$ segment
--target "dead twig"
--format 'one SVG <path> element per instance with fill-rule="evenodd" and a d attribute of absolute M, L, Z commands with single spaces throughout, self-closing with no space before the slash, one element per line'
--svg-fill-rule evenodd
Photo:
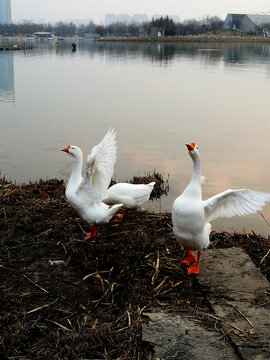
<path fill-rule="evenodd" d="M 219 316 L 214 316 L 214 315 L 203 312 L 198 312 L 196 313 L 202 316 L 206 316 L 217 320 L 224 323 L 234 329 L 241 333 L 252 341 L 254 342 L 255 340 L 251 338 L 251 337 L 246 334 L 246 331 L 234 325 L 227 321 L 223 318 Z"/>
<path fill-rule="evenodd" d="M 48 307 L 52 305 L 58 301 L 58 299 L 55 300 L 55 301 L 49 304 L 44 305 L 31 310 L 25 313 L 25 315 L 28 314 L 35 312 Z"/>
<path fill-rule="evenodd" d="M 269 254 L 270 252 L 270 248 L 267 253 L 264 255 L 259 264 L 259 266 L 260 266 Z"/>
<path fill-rule="evenodd" d="M 172 230 L 173 230 L 173 227 L 169 224 L 167 222 L 167 226 Z"/>
<path fill-rule="evenodd" d="M 266 219 L 263 214 L 259 211 L 258 212 L 267 224 L 270 228 L 270 224 Z"/>
<path fill-rule="evenodd" d="M 63 325 L 62 325 L 59 323 L 55 321 L 50 321 L 60 327 L 64 330 L 66 331 L 73 332 L 71 331 L 73 330 L 68 328 Z"/>
<path fill-rule="evenodd" d="M 78 225 L 84 234 L 87 234 L 87 232 L 85 232 L 85 231 L 80 224 L 77 218 L 76 221 Z"/>
<path fill-rule="evenodd" d="M 48 294 L 49 292 L 40 286 L 25 275 L 23 275 L 25 278 L 41 290 Z"/>
<path fill-rule="evenodd" d="M 97 272 L 96 272 L 89 274 L 85 276 L 80 280 L 76 282 L 72 283 L 75 285 L 77 285 L 84 281 L 88 278 L 94 276 L 98 275 L 97 274 Z M 99 273 L 111 273 L 113 269 L 112 267 L 110 270 L 107 270 L 99 271 Z"/>
<path fill-rule="evenodd" d="M 254 326 L 250 320 L 238 309 L 235 305 L 225 300 L 221 302 L 224 303 L 224 304 L 232 307 L 247 321 L 252 328 Z"/>
<path fill-rule="evenodd" d="M 153 263 L 153 265 L 155 269 L 155 271 L 153 275 L 151 280 L 151 284 L 154 285 L 154 283 L 158 275 L 159 271 L 159 266 L 160 260 L 159 256 L 159 252 L 158 250 L 157 259 L 156 263 Z"/>
<path fill-rule="evenodd" d="M 127 309 L 128 324 L 128 327 L 132 326 L 131 325 L 131 318 L 130 313 Z"/>
<path fill-rule="evenodd" d="M 108 238 L 114 237 L 129 233 L 129 231 L 123 231 L 121 232 L 113 233 L 111 234 L 102 236 L 103 239 Z"/>
<path fill-rule="evenodd" d="M 38 238 L 41 236 L 46 234 L 46 235 L 53 230 L 51 228 L 35 236 Z"/>
<path fill-rule="evenodd" d="M 1 265 L 0 266 L 0 267 L 5 269 L 11 271 L 18 273 L 18 270 L 15 270 L 5 266 Z"/>
<path fill-rule="evenodd" d="M 163 280 L 161 282 L 153 291 L 156 292 L 161 288 L 166 281 L 168 277 L 169 276 L 165 276 Z"/>

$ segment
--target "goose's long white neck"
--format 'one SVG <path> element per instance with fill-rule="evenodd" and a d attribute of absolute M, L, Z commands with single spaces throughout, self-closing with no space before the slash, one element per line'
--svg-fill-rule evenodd
<path fill-rule="evenodd" d="M 70 176 L 67 187 L 67 191 L 73 190 L 75 191 L 80 183 L 82 178 L 82 174 L 83 156 L 82 155 L 74 157 L 71 175 Z"/>
<path fill-rule="evenodd" d="M 191 192 L 193 195 L 198 196 L 201 198 L 201 171 L 200 160 L 199 156 L 196 156 L 194 159 L 192 156 L 193 166 L 193 174 L 189 184 L 186 189 L 185 192 Z"/>

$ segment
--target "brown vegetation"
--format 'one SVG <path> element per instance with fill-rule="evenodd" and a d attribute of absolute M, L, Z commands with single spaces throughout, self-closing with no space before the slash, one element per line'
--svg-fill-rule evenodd
<path fill-rule="evenodd" d="M 1 283 L 0 310 L 0 353 L 7 358 L 48 359 L 143 359 L 146 345 L 141 342 L 141 327 L 144 320 L 143 313 L 153 306 L 166 304 L 168 311 L 185 312 L 199 319 L 206 306 L 206 302 L 194 277 L 187 276 L 185 267 L 181 262 L 184 252 L 176 243 L 171 230 L 171 219 L 169 213 L 157 214 L 135 211 L 130 213 L 125 222 L 108 224 L 100 226 L 100 232 L 95 241 L 87 242 L 83 240 L 88 227 L 77 215 L 64 198 L 64 182 L 56 180 L 43 181 L 33 184 L 16 186 L 3 180 L 0 183 L 0 279 Z M 244 234 L 212 233 L 212 247 L 225 247 L 242 246 L 269 280 L 270 277 L 270 261 L 269 250 L 270 240 L 254 234 Z"/>

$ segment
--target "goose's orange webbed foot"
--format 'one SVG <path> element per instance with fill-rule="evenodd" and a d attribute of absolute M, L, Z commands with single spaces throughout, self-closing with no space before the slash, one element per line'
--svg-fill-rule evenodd
<path fill-rule="evenodd" d="M 125 214 L 123 213 L 119 213 L 115 216 L 117 217 L 112 221 L 117 222 L 122 222 L 124 219 Z"/>
<path fill-rule="evenodd" d="M 192 263 L 196 262 L 197 259 L 196 258 L 191 251 L 192 250 L 187 250 L 186 254 L 186 258 L 181 262 L 184 263 L 188 265 L 192 264 Z"/>
<path fill-rule="evenodd" d="M 98 230 L 97 226 L 95 225 L 91 227 L 91 231 L 88 235 L 84 240 L 90 240 L 96 237 Z"/>
<path fill-rule="evenodd" d="M 197 254 L 197 258 L 196 263 L 188 268 L 188 275 L 193 274 L 191 273 L 195 274 L 199 274 L 199 264 L 201 253 L 202 252 L 198 252 Z"/>
<path fill-rule="evenodd" d="M 119 213 L 116 215 L 116 219 L 112 220 L 115 222 L 122 222 L 126 217 L 128 212 L 127 211 L 126 209 L 124 212 L 125 213 Z"/>
<path fill-rule="evenodd" d="M 199 266 L 196 262 L 195 264 L 189 267 L 188 270 L 188 275 L 193 274 L 191 273 L 198 274 L 199 272 Z"/>

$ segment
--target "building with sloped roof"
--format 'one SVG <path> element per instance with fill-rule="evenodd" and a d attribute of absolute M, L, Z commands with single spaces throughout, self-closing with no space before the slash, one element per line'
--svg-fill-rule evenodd
<path fill-rule="evenodd" d="M 270 25 L 270 15 L 263 15 L 243 14 L 228 14 L 224 22 L 224 29 L 227 29 L 239 31 L 247 33 L 259 33 L 264 31 L 264 28 Z"/>

